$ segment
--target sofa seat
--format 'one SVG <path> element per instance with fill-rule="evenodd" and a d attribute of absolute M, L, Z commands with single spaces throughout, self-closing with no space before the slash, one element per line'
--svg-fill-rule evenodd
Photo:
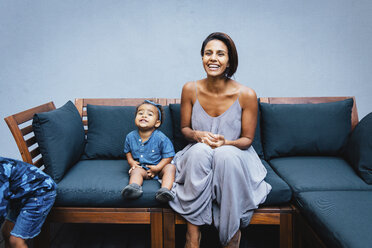
<path fill-rule="evenodd" d="M 339 157 L 313 156 L 298 156 L 296 157 L 290 157 L 276 158 L 269 161 L 270 164 L 280 177 L 282 177 L 289 185 L 293 189 L 295 196 L 300 192 L 313 191 L 351 190 L 372 190 L 372 185 L 367 184 L 360 178 L 349 164 L 343 159 Z"/>
<path fill-rule="evenodd" d="M 156 180 L 145 180 L 143 186 L 143 194 L 139 199 L 133 200 L 126 200 L 121 197 L 121 190 L 129 183 L 129 176 L 128 174 L 129 166 L 126 160 L 81 160 L 69 170 L 58 184 L 56 206 L 105 207 L 155 207 L 160 207 L 164 206 L 155 200 L 155 193 L 160 187 L 160 183 Z"/>
<path fill-rule="evenodd" d="M 371 247 L 372 243 L 372 237 L 371 233 L 372 227 L 372 214 L 371 210 L 372 202 L 372 191 L 320 191 L 316 192 L 303 192 L 298 194 L 297 201 L 298 205 L 305 217 L 310 223 L 327 246 L 328 247 L 345 247 L 362 248 Z"/>
<path fill-rule="evenodd" d="M 267 171 L 267 174 L 265 180 L 268 183 L 272 186 L 272 189 L 268 195 L 265 201 L 262 205 L 266 206 L 269 205 L 279 205 L 287 203 L 291 200 L 292 196 L 292 192 L 290 188 L 286 182 L 276 174 L 270 166 L 265 160 L 261 160 Z"/>

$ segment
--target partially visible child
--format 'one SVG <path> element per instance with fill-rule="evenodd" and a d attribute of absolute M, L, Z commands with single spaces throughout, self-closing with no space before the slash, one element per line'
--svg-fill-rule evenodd
<path fill-rule="evenodd" d="M 161 105 L 148 100 L 146 100 L 136 108 L 135 124 L 138 128 L 128 134 L 125 141 L 124 149 L 130 168 L 129 172 L 130 178 L 129 183 L 122 191 L 123 198 L 132 199 L 138 198 L 143 194 L 142 185 L 144 179 L 158 179 L 158 175 L 162 180 L 161 188 L 156 192 L 156 199 L 161 202 L 165 203 L 174 199 L 174 194 L 171 190 L 174 181 L 176 169 L 171 162 L 175 154 L 173 146 L 171 142 L 167 136 L 158 129 L 161 125 L 164 118 L 163 109 Z"/>
<path fill-rule="evenodd" d="M 25 240 L 33 238 L 39 234 L 42 226 L 48 214 L 54 203 L 56 195 L 56 184 L 51 178 L 38 168 L 34 166 L 24 162 L 8 158 L 0 157 L 0 225 L 4 222 L 2 228 L 2 232 L 5 242 L 5 247 L 27 247 Z"/>

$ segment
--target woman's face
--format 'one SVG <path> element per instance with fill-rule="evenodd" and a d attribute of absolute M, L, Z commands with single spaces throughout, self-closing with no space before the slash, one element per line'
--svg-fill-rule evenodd
<path fill-rule="evenodd" d="M 229 65 L 228 60 L 229 60 L 228 55 L 228 49 L 227 47 L 222 41 L 218 40 L 210 40 L 206 45 L 204 49 L 204 53 L 202 58 L 203 64 L 203 66 L 208 76 L 214 77 L 218 77 L 223 76 L 226 69 Z"/>

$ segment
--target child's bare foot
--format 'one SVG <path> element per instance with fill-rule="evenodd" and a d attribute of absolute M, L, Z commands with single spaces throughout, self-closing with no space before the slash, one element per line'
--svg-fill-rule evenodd
<path fill-rule="evenodd" d="M 172 201 L 175 197 L 174 193 L 167 188 L 163 187 L 159 189 L 156 194 L 156 200 L 160 201 L 158 202 L 167 203 L 168 201 Z"/>
<path fill-rule="evenodd" d="M 228 248 L 239 248 L 240 245 L 241 233 L 240 229 L 239 229 L 232 238 L 227 245 L 227 246 L 224 247 Z"/>
<path fill-rule="evenodd" d="M 131 183 L 124 188 L 121 193 L 124 198 L 129 199 L 135 199 L 139 198 L 142 194 L 143 193 L 142 188 L 141 186 L 135 183 Z"/>

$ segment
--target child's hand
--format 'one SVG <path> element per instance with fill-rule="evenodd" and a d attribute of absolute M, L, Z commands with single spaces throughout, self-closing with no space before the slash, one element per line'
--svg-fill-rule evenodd
<path fill-rule="evenodd" d="M 133 160 L 130 164 L 129 162 L 130 167 L 131 167 L 128 173 L 130 174 L 135 168 L 140 167 L 141 167 L 140 164 L 140 162 Z"/>
<path fill-rule="evenodd" d="M 152 165 L 148 165 L 146 166 L 150 169 L 146 171 L 148 176 L 148 177 L 153 178 L 160 172 L 159 167 L 160 166 Z"/>

